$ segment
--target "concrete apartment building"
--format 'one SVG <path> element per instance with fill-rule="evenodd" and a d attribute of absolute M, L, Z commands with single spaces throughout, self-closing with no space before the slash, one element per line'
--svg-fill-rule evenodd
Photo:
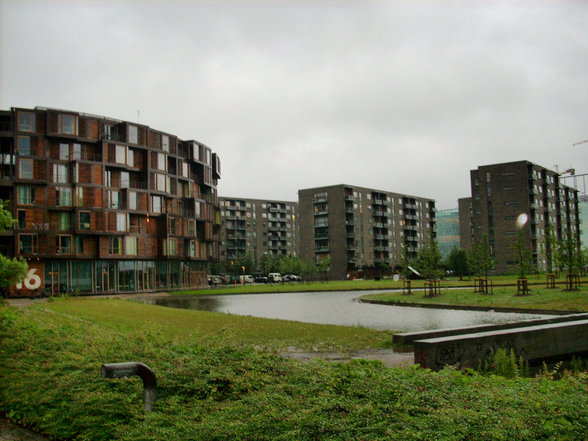
<path fill-rule="evenodd" d="M 28 295 L 68 293 L 104 293 L 153 291 L 162 289 L 195 287 L 206 284 L 207 263 L 219 257 L 220 226 L 216 184 L 220 176 L 220 160 L 210 148 L 195 140 L 181 140 L 176 136 L 153 129 L 145 125 L 72 111 L 37 107 L 33 109 L 14 108 L 0 112 L 0 199 L 9 201 L 9 208 L 17 222 L 12 230 L 1 234 L 2 254 L 10 256 L 22 256 L 29 262 L 30 272 L 24 284 L 11 288 L 11 295 Z"/>
<path fill-rule="evenodd" d="M 515 222 L 519 215 L 524 214 L 528 215 L 528 222 L 522 229 L 526 243 L 531 251 L 535 267 L 540 270 L 546 270 L 552 257 L 551 245 L 546 237 L 551 232 L 557 240 L 562 240 L 572 234 L 576 240 L 580 241 L 580 223 L 578 197 L 578 191 L 563 184 L 558 173 L 527 161 L 513 162 L 481 166 L 470 172 L 472 198 L 459 199 L 462 247 L 470 248 L 473 243 L 487 235 L 491 253 L 496 261 L 495 273 L 499 274 L 515 272 L 512 245 L 516 242 L 517 232 Z"/>
<path fill-rule="evenodd" d="M 283 255 L 298 255 L 298 202 L 223 197 L 219 197 L 221 221 L 221 241 L 220 256 L 222 261 L 229 261 L 250 252 L 258 266 L 264 254 Z"/>
<path fill-rule="evenodd" d="M 393 267 L 400 262 L 405 251 L 414 258 L 421 243 L 432 234 L 435 235 L 435 202 L 430 199 L 342 184 L 324 187 L 299 190 L 300 236 L 300 254 L 302 258 L 317 261 L 327 257 L 331 258 L 331 270 L 329 277 L 333 279 L 345 279 L 350 271 L 376 267 L 382 264 Z"/>

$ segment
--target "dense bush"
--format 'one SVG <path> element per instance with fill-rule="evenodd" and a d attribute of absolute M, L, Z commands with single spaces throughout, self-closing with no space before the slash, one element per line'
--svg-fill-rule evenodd
<path fill-rule="evenodd" d="M 588 378 L 586 374 L 566 375 L 556 382 L 544 377 L 511 379 L 449 369 L 436 373 L 416 368 L 390 369 L 379 362 L 355 361 L 346 364 L 319 362 L 304 363 L 287 360 L 249 348 L 234 347 L 224 336 L 206 345 L 192 345 L 166 339 L 154 333 L 113 331 L 99 324 L 38 309 L 19 311 L 0 307 L 0 409 L 17 422 L 37 428 L 55 439 L 101 440 L 385 440 L 584 440 L 588 429 Z M 151 366 L 158 376 L 159 394 L 154 413 L 143 414 L 142 387 L 139 379 L 106 380 L 99 375 L 102 363 L 141 360 Z"/>

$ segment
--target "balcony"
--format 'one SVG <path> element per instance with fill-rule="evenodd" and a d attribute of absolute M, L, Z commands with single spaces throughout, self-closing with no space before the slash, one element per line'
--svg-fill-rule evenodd
<path fill-rule="evenodd" d="M 329 251 L 329 246 L 321 246 L 319 247 L 315 247 L 315 253 L 328 253 Z"/>

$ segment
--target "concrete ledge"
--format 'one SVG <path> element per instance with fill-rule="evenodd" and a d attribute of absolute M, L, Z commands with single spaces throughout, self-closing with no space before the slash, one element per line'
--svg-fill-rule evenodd
<path fill-rule="evenodd" d="M 408 345 L 413 344 L 414 341 L 419 340 L 474 333 L 517 328 L 546 324 L 557 323 L 588 319 L 588 313 L 580 313 L 561 316 L 537 319 L 533 319 L 507 323 L 501 324 L 476 325 L 467 327 L 442 329 L 438 330 L 412 332 L 408 333 L 396 334 L 393 337 L 393 343 Z"/>
<path fill-rule="evenodd" d="M 477 368 L 499 348 L 514 350 L 515 354 L 522 357 L 526 360 L 532 360 L 565 355 L 588 351 L 588 319 L 546 324 L 518 328 L 466 334 L 414 341 L 415 363 L 419 363 L 423 367 L 435 370 L 441 369 L 445 366 L 459 364 L 464 367 Z"/>

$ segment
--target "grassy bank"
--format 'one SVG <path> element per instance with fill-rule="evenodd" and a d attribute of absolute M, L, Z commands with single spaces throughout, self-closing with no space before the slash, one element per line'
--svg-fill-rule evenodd
<path fill-rule="evenodd" d="M 370 294 L 362 297 L 363 299 L 374 300 L 396 303 L 440 304 L 455 306 L 467 306 L 491 308 L 533 309 L 540 310 L 581 311 L 588 311 L 588 288 L 584 287 L 576 291 L 564 291 L 560 288 L 548 289 L 540 285 L 530 286 L 530 295 L 517 296 L 516 287 L 494 287 L 493 294 L 485 295 L 475 293 L 473 289 L 453 290 L 441 289 L 441 295 L 434 297 L 426 297 L 423 291 L 416 291 L 411 295 L 403 295 L 401 291 L 382 294 Z"/>
<path fill-rule="evenodd" d="M 90 301 L 68 300 L 43 304 L 20 310 L 4 307 L 0 309 L 0 410 L 16 421 L 36 428 L 56 439 L 147 441 L 154 440 L 407 440 L 531 440 L 546 439 L 584 440 L 588 429 L 588 374 L 567 375 L 555 382 L 548 376 L 530 379 L 511 379 L 448 370 L 438 373 L 417 369 L 389 369 L 378 362 L 356 361 L 348 364 L 290 361 L 242 344 L 264 338 L 266 330 L 241 332 L 249 318 L 228 326 L 229 332 L 213 331 L 214 326 L 201 324 L 207 314 L 184 316 L 184 312 L 155 307 L 110 300 Z M 142 408 L 142 387 L 139 379 L 106 380 L 99 375 L 102 363 L 131 360 L 143 361 L 153 368 L 158 377 L 158 400 L 153 413 L 144 414 Z M 195 329 L 186 336 L 191 322 Z"/>
<path fill-rule="evenodd" d="M 199 295 L 228 294 L 295 292 L 338 291 L 402 289 L 402 281 L 395 281 L 391 279 L 383 280 L 357 280 L 313 282 L 300 282 L 272 284 L 230 285 L 224 285 L 198 290 L 182 291 L 174 292 L 174 294 Z M 462 287 L 473 286 L 473 279 L 468 279 L 449 278 L 442 281 L 443 287 Z M 497 276 L 491 278 L 495 286 L 516 285 L 516 276 Z M 545 275 L 536 275 L 528 278 L 530 284 L 534 286 L 545 286 L 546 280 Z M 411 285 L 416 288 L 422 288 L 425 280 L 414 280 Z M 556 282 L 561 289 L 564 285 L 565 277 L 562 273 Z M 583 278 L 584 284 L 588 283 L 588 278 Z"/>

